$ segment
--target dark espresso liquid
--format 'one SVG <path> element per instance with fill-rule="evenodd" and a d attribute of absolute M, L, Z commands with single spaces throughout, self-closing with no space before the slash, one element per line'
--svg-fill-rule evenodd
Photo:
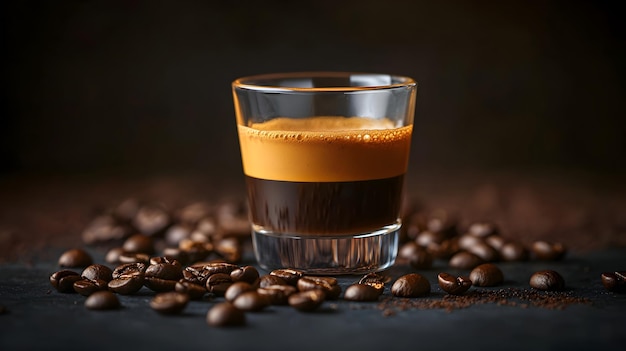
<path fill-rule="evenodd" d="M 400 211 L 403 183 L 403 174 L 391 178 L 357 181 L 327 182 L 303 182 L 267 180 L 246 176 L 250 210 L 253 223 L 267 230 L 284 234 L 319 236 L 328 236 L 366 233 L 397 222 Z"/>

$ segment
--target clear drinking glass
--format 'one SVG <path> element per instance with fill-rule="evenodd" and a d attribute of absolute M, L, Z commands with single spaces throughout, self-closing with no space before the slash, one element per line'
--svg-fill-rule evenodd
<path fill-rule="evenodd" d="M 383 74 L 336 72 L 303 72 L 252 76 L 235 80 L 232 85 L 243 168 L 245 174 L 255 256 L 260 266 L 266 269 L 295 268 L 310 274 L 358 274 L 382 270 L 394 264 L 397 252 L 404 179 L 408 164 L 417 86 L 412 78 Z"/>

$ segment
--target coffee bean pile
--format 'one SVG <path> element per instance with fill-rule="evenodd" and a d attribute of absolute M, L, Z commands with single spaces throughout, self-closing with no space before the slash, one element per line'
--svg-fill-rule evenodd
<path fill-rule="evenodd" d="M 397 263 L 418 270 L 431 269 L 437 260 L 445 260 L 451 269 L 469 271 L 469 276 L 457 276 L 442 271 L 437 277 L 437 284 L 448 295 L 430 298 L 431 282 L 416 271 L 394 279 L 380 273 L 370 273 L 346 287 L 344 292 L 335 277 L 311 276 L 292 268 L 278 269 L 263 275 L 253 266 L 240 264 L 250 237 L 250 226 L 244 206 L 233 201 L 212 205 L 201 201 L 171 212 L 162 204 L 144 204 L 134 199 L 129 199 L 91 221 L 81 236 L 86 245 L 108 245 L 105 262 L 115 268 L 93 262 L 91 256 L 84 249 L 71 249 L 61 254 L 58 264 L 62 269 L 50 275 L 50 283 L 61 293 L 78 293 L 86 297 L 85 307 L 92 310 L 115 309 L 121 306 L 117 295 L 133 295 L 145 287 L 155 293 L 149 304 L 155 312 L 166 315 L 181 314 L 191 300 L 216 300 L 205 318 L 209 325 L 218 327 L 245 325 L 246 314 L 261 311 L 270 306 L 288 306 L 302 312 L 316 311 L 325 301 L 342 299 L 360 304 L 350 304 L 351 309 L 370 305 L 361 302 L 378 302 L 376 306 L 386 317 L 398 310 L 415 309 L 443 309 L 448 311 L 486 303 L 525 307 L 532 306 L 557 309 L 576 303 L 591 303 L 586 299 L 575 297 L 569 292 L 562 292 L 566 283 L 557 271 L 536 271 L 529 280 L 530 289 L 482 289 L 470 287 L 494 287 L 504 283 L 504 275 L 496 263 L 500 261 L 557 260 L 564 258 L 567 250 L 563 244 L 538 241 L 527 247 L 504 237 L 494 223 L 477 221 L 461 231 L 457 222 L 443 212 L 429 213 L 415 212 L 405 217 Z M 601 281 L 608 291 L 625 292 L 624 271 L 602 273 Z M 80 274 L 71 268 L 85 268 Z"/>

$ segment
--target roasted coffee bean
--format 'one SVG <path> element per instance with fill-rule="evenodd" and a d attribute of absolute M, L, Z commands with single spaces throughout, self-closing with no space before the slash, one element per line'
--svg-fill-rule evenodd
<path fill-rule="evenodd" d="M 344 295 L 344 299 L 352 301 L 377 301 L 381 294 L 380 290 L 368 284 L 353 284 L 346 288 Z"/>
<path fill-rule="evenodd" d="M 463 236 L 458 237 L 458 245 L 460 249 L 465 250 L 479 244 L 484 243 L 484 242 L 483 238 L 468 234 L 461 235 Z"/>
<path fill-rule="evenodd" d="M 155 252 L 154 241 L 152 238 L 144 234 L 134 234 L 125 240 L 122 247 L 125 252 L 132 253 L 137 253 L 152 254 Z"/>
<path fill-rule="evenodd" d="M 456 277 L 450 274 L 442 272 L 438 276 L 438 283 L 442 290 L 452 295 L 461 295 L 467 291 L 472 285 L 472 282 L 470 278 L 461 276 L 460 277 Z"/>
<path fill-rule="evenodd" d="M 336 278 L 330 277 L 308 276 L 304 276 L 297 281 L 297 287 L 299 291 L 305 291 L 317 289 L 324 291 L 326 300 L 334 300 L 338 298 L 341 293 L 341 289 Z"/>
<path fill-rule="evenodd" d="M 202 219 L 207 217 L 211 215 L 213 211 L 213 207 L 211 204 L 202 201 L 193 203 L 179 209 L 176 213 L 176 217 L 179 223 L 183 223 L 190 226 L 194 226 Z"/>
<path fill-rule="evenodd" d="M 423 231 L 416 236 L 415 242 L 420 246 L 425 248 L 434 243 L 439 244 L 446 239 L 446 235 L 441 232 Z"/>
<path fill-rule="evenodd" d="M 508 242 L 501 246 L 500 251 L 500 257 L 505 261 L 524 261 L 528 259 L 528 251 L 522 244 L 515 242 Z"/>
<path fill-rule="evenodd" d="M 240 262 L 242 257 L 243 251 L 241 244 L 237 238 L 230 237 L 226 237 L 219 240 L 215 245 L 214 250 L 216 254 L 223 258 L 228 262 L 233 263 Z"/>
<path fill-rule="evenodd" d="M 449 262 L 449 266 L 453 268 L 462 269 L 466 270 L 471 269 L 483 263 L 482 259 L 474 254 L 466 251 L 461 251 L 456 254 L 450 258 Z"/>
<path fill-rule="evenodd" d="M 470 279 L 473 285 L 483 287 L 495 286 L 503 282 L 504 278 L 502 271 L 494 264 L 490 263 L 486 263 L 478 266 L 473 269 L 470 273 Z"/>
<path fill-rule="evenodd" d="M 109 267 L 99 264 L 92 264 L 84 269 L 81 275 L 83 279 L 94 280 L 103 280 L 107 282 L 112 280 L 112 275 L 113 271 Z"/>
<path fill-rule="evenodd" d="M 412 267 L 416 269 L 428 269 L 432 267 L 433 260 L 433 256 L 425 249 L 420 246 L 414 242 L 408 242 L 402 246 L 398 253 L 398 257 L 401 261 L 405 261 Z"/>
<path fill-rule="evenodd" d="M 123 295 L 133 294 L 139 291 L 144 284 L 146 264 L 142 263 L 129 263 L 118 266 L 113 272 L 113 279 L 107 284 L 110 290 Z"/>
<path fill-rule="evenodd" d="M 151 205 L 142 206 L 133 219 L 133 225 L 138 229 L 140 233 L 150 236 L 156 235 L 164 231 L 170 223 L 170 216 L 165 207 L 154 204 L 149 204 Z"/>
<path fill-rule="evenodd" d="M 108 251 L 105 257 L 105 261 L 110 264 L 119 264 L 120 262 L 120 257 L 124 252 L 123 248 L 121 247 L 114 247 Z"/>
<path fill-rule="evenodd" d="M 189 297 L 188 294 L 172 291 L 157 294 L 150 302 L 150 307 L 154 310 L 162 314 L 169 314 L 167 315 L 177 314 L 181 313 L 187 305 L 189 301 Z"/>
<path fill-rule="evenodd" d="M 216 237 L 216 234 L 218 230 L 218 225 L 217 227 L 216 219 L 212 217 L 205 217 L 200 220 L 197 224 L 195 231 L 202 234 L 203 235 L 208 238 L 212 238 Z"/>
<path fill-rule="evenodd" d="M 113 215 L 119 220 L 129 222 L 135 217 L 140 207 L 140 203 L 138 199 L 132 198 L 128 198 L 123 201 L 115 207 L 113 211 Z"/>
<path fill-rule="evenodd" d="M 151 257 L 149 263 L 151 264 L 149 265 L 166 264 L 170 264 L 175 266 L 179 266 L 182 271 L 182 265 L 179 261 L 172 257 L 166 256 L 158 256 L 156 257 Z"/>
<path fill-rule="evenodd" d="M 206 282 L 206 286 L 207 290 L 217 296 L 224 296 L 226 291 L 233 283 L 231 278 L 229 274 L 221 273 L 216 273 L 209 276 Z"/>
<path fill-rule="evenodd" d="M 497 234 L 498 230 L 497 226 L 493 223 L 489 222 L 475 222 L 468 227 L 468 233 L 471 235 L 482 238 L 488 237 L 488 236 Z"/>
<path fill-rule="evenodd" d="M 130 263 L 149 263 L 150 257 L 150 255 L 142 253 L 135 253 L 123 252 L 119 257 L 119 262 L 123 264 Z"/>
<path fill-rule="evenodd" d="M 236 282 L 241 281 L 246 282 L 250 284 L 254 284 L 259 277 L 259 273 L 257 269 L 253 266 L 247 266 L 241 267 L 234 270 L 230 273 L 231 279 Z"/>
<path fill-rule="evenodd" d="M 251 233 L 251 225 L 249 220 L 247 216 L 243 215 L 233 216 L 229 217 L 222 216 L 219 220 L 219 224 L 220 230 L 219 229 L 220 236 L 225 238 L 232 237 L 240 239 L 244 239 L 249 237 Z"/>
<path fill-rule="evenodd" d="M 74 282 L 73 287 L 74 291 L 84 296 L 89 296 L 95 292 L 108 289 L 108 282 L 103 280 L 96 280 L 82 279 Z"/>
<path fill-rule="evenodd" d="M 484 239 L 487 244 L 502 254 L 501 249 L 507 242 L 502 236 L 498 235 L 491 235 L 489 236 L 488 236 Z"/>
<path fill-rule="evenodd" d="M 195 300 L 200 299 L 204 296 L 207 291 L 205 286 L 200 285 L 186 281 L 183 278 L 176 283 L 175 288 L 176 292 L 184 293 L 188 295 L 190 299 Z"/>
<path fill-rule="evenodd" d="M 426 247 L 427 252 L 431 254 L 435 259 L 448 259 L 460 251 L 458 244 L 458 238 L 454 237 L 445 240 L 440 243 L 432 243 Z"/>
<path fill-rule="evenodd" d="M 426 229 L 432 232 L 441 232 L 445 233 L 449 235 L 453 234 L 458 221 L 455 214 L 449 212 L 443 209 L 436 209 L 427 214 L 425 223 Z"/>
<path fill-rule="evenodd" d="M 271 285 L 266 287 L 260 288 L 256 288 L 258 293 L 267 297 L 271 305 L 287 305 L 289 296 L 297 292 L 296 288 L 290 285 Z"/>
<path fill-rule="evenodd" d="M 275 276 L 281 278 L 288 284 L 296 287 L 298 280 L 305 274 L 301 271 L 294 269 L 284 268 L 286 269 L 278 269 L 274 270 L 269 273 L 271 276 Z"/>
<path fill-rule="evenodd" d="M 298 292 L 291 294 L 288 298 L 288 304 L 292 307 L 300 311 L 312 311 L 318 308 L 324 302 L 325 296 L 324 292 L 321 290 L 310 290 L 308 291 Z"/>
<path fill-rule="evenodd" d="M 542 260 L 553 261 L 562 259 L 565 255 L 567 251 L 564 245 L 560 243 L 553 243 L 545 241 L 535 241 L 533 244 L 531 249 L 534 255 L 537 259 Z"/>
<path fill-rule="evenodd" d="M 188 254 L 184 251 L 179 248 L 175 247 L 168 247 L 163 249 L 163 255 L 169 257 L 178 261 L 182 264 L 184 265 L 189 263 L 190 262 Z"/>
<path fill-rule="evenodd" d="M 245 313 L 235 307 L 229 302 L 223 302 L 215 305 L 208 311 L 207 316 L 207 321 L 208 325 L 215 327 L 240 326 L 245 325 L 246 321 Z"/>
<path fill-rule="evenodd" d="M 82 279 L 80 275 L 74 271 L 68 270 L 62 270 L 52 274 L 49 279 L 52 286 L 58 291 L 64 293 L 74 293 L 75 291 L 72 285 L 77 281 Z"/>
<path fill-rule="evenodd" d="M 394 296 L 401 297 L 419 297 L 428 295 L 430 293 L 431 287 L 429 282 L 426 278 L 419 274 L 415 273 L 411 273 L 400 277 L 395 281 L 391 288 L 391 292 Z"/>
<path fill-rule="evenodd" d="M 64 252 L 59 258 L 58 263 L 60 267 L 75 268 L 79 268 L 86 267 L 92 264 L 93 261 L 91 255 L 82 249 L 72 249 Z"/>
<path fill-rule="evenodd" d="M 380 275 L 376 273 L 369 273 L 365 275 L 359 280 L 359 284 L 362 284 L 369 285 L 373 287 L 379 291 L 379 295 L 380 295 L 384 292 L 384 288 L 385 284 L 388 280 L 388 278 L 384 276 Z"/>
<path fill-rule="evenodd" d="M 118 297 L 114 293 L 104 290 L 106 291 L 99 291 L 95 292 L 88 297 L 87 298 L 84 303 L 86 308 L 94 310 L 105 310 L 116 309 L 121 306 Z"/>
<path fill-rule="evenodd" d="M 259 294 L 256 290 L 252 290 L 243 292 L 236 297 L 232 302 L 235 307 L 241 310 L 246 311 L 259 311 L 265 308 L 270 305 L 270 300 L 264 295 Z"/>
<path fill-rule="evenodd" d="M 601 274 L 601 281 L 603 285 L 607 290 L 618 293 L 626 293 L 626 271 L 616 271 L 614 272 L 605 272 Z"/>
<path fill-rule="evenodd" d="M 499 260 L 499 253 L 493 248 L 484 242 L 479 242 L 465 249 L 470 253 L 474 254 L 480 258 L 485 262 L 493 262 Z"/>
<path fill-rule="evenodd" d="M 208 278 L 210 276 L 217 273 L 229 274 L 240 267 L 229 263 L 217 262 L 211 262 L 213 263 L 199 264 L 186 267 L 183 271 L 183 278 L 188 281 L 198 284 L 205 285 Z"/>
<path fill-rule="evenodd" d="M 267 274 L 269 275 L 264 275 L 259 277 L 258 282 L 258 286 L 261 287 L 265 287 L 273 285 L 289 285 L 283 278 L 273 275 L 271 275 Z"/>
<path fill-rule="evenodd" d="M 565 286 L 565 282 L 561 275 L 557 272 L 552 270 L 546 270 L 535 272 L 531 277 L 529 283 L 531 287 L 539 290 L 554 291 L 563 290 Z"/>
<path fill-rule="evenodd" d="M 113 215 L 104 215 L 96 218 L 89 224 L 82 233 L 82 238 L 83 242 L 89 245 L 101 242 L 116 240 L 120 240 L 127 237 L 131 234 L 133 229 L 129 225 L 119 222 Z"/>
<path fill-rule="evenodd" d="M 250 284 L 246 282 L 241 281 L 239 282 L 235 282 L 230 285 L 227 289 L 224 294 L 224 296 L 226 300 L 232 302 L 241 294 L 248 291 L 253 291 L 254 287 Z"/>
<path fill-rule="evenodd" d="M 188 239 L 184 239 L 179 242 L 179 249 L 185 252 L 188 258 L 188 262 L 197 262 L 204 259 L 208 256 L 213 252 L 213 244 L 210 242 L 201 242 L 195 241 Z"/>
<path fill-rule="evenodd" d="M 158 292 L 171 291 L 175 289 L 175 286 L 178 281 L 183 278 L 182 267 L 176 260 L 175 264 L 167 263 L 162 263 L 150 265 L 145 272 L 145 280 L 144 285 L 150 289 Z"/>
<path fill-rule="evenodd" d="M 177 224 L 170 227 L 166 232 L 164 237 L 166 244 L 173 246 L 178 246 L 180 242 L 185 239 L 189 238 L 193 230 L 191 226 L 183 224 Z"/>

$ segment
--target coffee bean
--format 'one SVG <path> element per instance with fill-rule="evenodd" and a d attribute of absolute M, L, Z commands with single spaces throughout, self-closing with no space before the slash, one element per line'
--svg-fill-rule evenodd
<path fill-rule="evenodd" d="M 603 285 L 607 290 L 618 293 L 626 293 L 626 271 L 616 271 L 614 272 L 605 272 L 601 274 L 601 281 Z"/>
<path fill-rule="evenodd" d="M 239 281 L 243 281 L 252 284 L 256 282 L 259 277 L 259 273 L 257 269 L 253 266 L 247 266 L 241 267 L 234 270 L 230 273 L 231 279 L 236 282 Z"/>
<path fill-rule="evenodd" d="M 565 285 L 564 279 L 562 277 L 558 272 L 551 270 L 545 270 L 536 272 L 531 276 L 529 284 L 533 288 L 540 290 L 548 290 L 546 291 L 560 290 L 564 289 Z"/>
<path fill-rule="evenodd" d="M 172 291 L 157 294 L 150 302 L 150 307 L 154 310 L 162 314 L 169 314 L 167 315 L 177 314 L 181 313 L 187 305 L 189 301 L 188 294 Z"/>
<path fill-rule="evenodd" d="M 107 241 L 120 240 L 127 237 L 131 234 L 133 229 L 129 225 L 119 222 L 113 215 L 103 215 L 95 218 L 85 229 L 81 234 L 83 242 L 89 245 Z"/>
<path fill-rule="evenodd" d="M 273 275 L 264 275 L 260 277 L 259 276 L 258 283 L 259 287 L 265 287 L 275 285 L 289 285 L 283 278 Z"/>
<path fill-rule="evenodd" d="M 498 233 L 498 228 L 494 223 L 488 222 L 475 222 L 468 227 L 468 233 L 474 236 L 484 238 L 488 236 L 493 235 Z"/>
<path fill-rule="evenodd" d="M 449 266 L 452 268 L 462 269 L 466 270 L 471 269 L 485 262 L 479 257 L 469 252 L 465 251 L 461 251 L 456 254 L 450 258 L 449 262 Z"/>
<path fill-rule="evenodd" d="M 92 264 L 93 261 L 91 255 L 82 249 L 72 249 L 64 252 L 59 258 L 58 263 L 60 267 L 77 268 L 86 267 Z"/>
<path fill-rule="evenodd" d="M 164 237 L 166 244 L 173 246 L 178 246 L 180 242 L 184 239 L 189 238 L 193 230 L 191 226 L 183 224 L 177 224 L 170 227 L 166 232 Z"/>
<path fill-rule="evenodd" d="M 119 262 L 123 264 L 130 263 L 149 263 L 150 257 L 150 255 L 143 253 L 133 253 L 125 252 L 125 251 L 119 255 Z"/>
<path fill-rule="evenodd" d="M 325 296 L 324 292 L 321 290 L 310 290 L 308 291 L 298 292 L 291 294 L 288 298 L 288 304 L 292 307 L 300 311 L 312 311 L 318 308 L 324 302 Z"/>
<path fill-rule="evenodd" d="M 506 242 L 500 249 L 500 257 L 505 261 L 524 261 L 528 259 L 528 251 L 522 244 L 515 242 Z"/>
<path fill-rule="evenodd" d="M 458 238 L 458 244 L 459 248 L 466 251 L 470 248 L 474 246 L 479 244 L 484 243 L 484 242 L 483 238 L 468 234 L 465 234 L 459 237 Z"/>
<path fill-rule="evenodd" d="M 452 295 L 461 295 L 467 291 L 472 285 L 472 282 L 470 278 L 461 276 L 457 277 L 447 273 L 439 273 L 438 278 L 438 283 L 442 290 Z"/>
<path fill-rule="evenodd" d="M 240 281 L 241 282 L 236 282 L 230 285 L 227 289 L 224 294 L 225 299 L 228 301 L 232 302 L 240 295 L 245 292 L 254 290 L 254 287 L 250 284 L 246 282 Z"/>
<path fill-rule="evenodd" d="M 287 305 L 289 296 L 297 292 L 296 288 L 290 285 L 272 285 L 261 288 L 261 287 L 257 288 L 258 293 L 267 297 L 271 305 Z"/>
<path fill-rule="evenodd" d="M 208 311 L 207 316 L 207 321 L 208 325 L 215 327 L 240 326 L 245 325 L 246 321 L 245 313 L 235 307 L 229 302 L 223 302 L 215 305 Z"/>
<path fill-rule="evenodd" d="M 395 281 L 391 288 L 391 292 L 394 296 L 401 297 L 418 297 L 428 295 L 430 292 L 431 287 L 429 282 L 426 278 L 419 274 L 415 273 L 411 273 L 400 277 Z"/>
<path fill-rule="evenodd" d="M 458 244 L 458 237 L 453 237 L 443 241 L 440 243 L 433 243 L 429 244 L 426 248 L 427 252 L 431 254 L 435 259 L 446 259 L 446 260 L 450 258 L 461 250 Z"/>
<path fill-rule="evenodd" d="M 215 252 L 221 257 L 225 259 L 227 262 L 234 263 L 241 261 L 243 250 L 242 246 L 237 238 L 230 237 L 226 237 L 219 240 L 214 248 Z"/>
<path fill-rule="evenodd" d="M 190 262 L 188 254 L 184 251 L 179 248 L 175 247 L 168 247 L 163 249 L 163 255 L 171 258 L 176 260 L 182 264 L 187 264 Z"/>
<path fill-rule="evenodd" d="M 478 266 L 473 269 L 470 273 L 469 277 L 473 285 L 483 287 L 495 286 L 503 282 L 504 278 L 502 271 L 495 265 L 491 263 L 486 263 Z"/>
<path fill-rule="evenodd" d="M 491 262 L 499 260 L 499 253 L 493 248 L 484 242 L 479 242 L 465 249 L 470 253 L 474 254 L 486 262 Z"/>
<path fill-rule="evenodd" d="M 119 264 L 120 262 L 120 257 L 124 252 L 123 248 L 121 247 L 114 247 L 108 251 L 105 257 L 105 261 L 110 264 Z"/>
<path fill-rule="evenodd" d="M 174 290 L 177 282 L 182 278 L 183 278 L 182 267 L 176 260 L 174 264 L 166 263 L 153 264 L 148 267 L 145 272 L 145 278 L 144 285 L 153 291 L 162 292 Z"/>
<path fill-rule="evenodd" d="M 112 279 L 112 275 L 113 271 L 109 267 L 99 264 L 92 264 L 84 269 L 81 275 L 82 278 L 94 281 L 95 280 L 103 280 L 108 282 Z"/>
<path fill-rule="evenodd" d="M 93 310 L 105 310 L 116 309 L 121 306 L 119 301 L 116 295 L 109 291 L 97 291 L 92 294 L 86 299 L 84 304 L 86 308 Z"/>
<path fill-rule="evenodd" d="M 269 273 L 271 276 L 275 276 L 281 278 L 288 284 L 296 287 L 298 280 L 305 274 L 301 271 L 294 269 L 284 268 L 286 269 L 278 269 L 274 270 Z"/>
<path fill-rule="evenodd" d="M 209 242 L 203 242 L 195 241 L 188 239 L 184 239 L 179 242 L 179 249 L 185 252 L 188 258 L 188 262 L 197 262 L 204 259 L 208 256 L 213 252 L 213 244 Z"/>
<path fill-rule="evenodd" d="M 433 259 L 432 255 L 425 249 L 420 246 L 414 242 L 408 242 L 401 247 L 398 253 L 398 258 L 405 261 L 412 267 L 416 269 L 428 269 L 432 267 Z"/>
<path fill-rule="evenodd" d="M 235 307 L 241 310 L 246 311 L 259 311 L 265 308 L 270 305 L 270 300 L 264 295 L 258 294 L 258 292 L 254 290 L 243 292 L 236 297 L 232 302 Z"/>
<path fill-rule="evenodd" d="M 553 261 L 562 259 L 565 255 L 567 251 L 564 245 L 560 243 L 553 243 L 545 241 L 535 241 L 532 246 L 531 249 L 537 259 L 542 260 Z"/>
<path fill-rule="evenodd" d="M 297 281 L 297 287 L 299 291 L 305 291 L 317 289 L 324 291 L 326 300 L 333 300 L 338 298 L 341 292 L 341 288 L 338 284 L 337 278 L 329 277 L 308 276 L 304 276 Z"/>
<path fill-rule="evenodd" d="M 113 279 L 107 284 L 110 290 L 120 294 L 127 295 L 133 294 L 139 291 L 144 284 L 146 264 L 142 263 L 129 263 L 118 266 L 113 272 Z"/>
<path fill-rule="evenodd" d="M 484 239 L 487 244 L 502 254 L 501 249 L 507 241 L 501 236 L 496 234 L 497 235 L 492 235 L 488 236 Z"/>
<path fill-rule="evenodd" d="M 166 209 L 162 206 L 154 204 L 150 204 L 141 207 L 133 219 L 133 225 L 138 229 L 140 233 L 150 236 L 153 236 L 163 232 L 170 223 L 171 218 Z"/>
<path fill-rule="evenodd" d="M 121 221 L 130 222 L 136 215 L 140 207 L 140 203 L 138 199 L 134 198 L 128 198 L 123 201 L 114 208 L 113 214 L 117 219 Z"/>
<path fill-rule="evenodd" d="M 149 263 L 151 264 L 149 265 L 165 264 L 169 264 L 180 267 L 182 272 L 182 265 L 179 261 L 172 257 L 168 256 L 158 256 L 156 257 L 151 257 Z"/>
<path fill-rule="evenodd" d="M 68 270 L 62 270 L 52 274 L 49 279 L 52 286 L 58 291 L 64 293 L 74 293 L 75 291 L 72 285 L 77 281 L 82 279 L 80 275 L 74 271 Z"/>
<path fill-rule="evenodd" d="M 361 284 L 369 285 L 373 287 L 379 291 L 379 295 L 380 295 L 384 292 L 384 288 L 385 284 L 388 280 L 388 278 L 384 276 L 380 275 L 376 273 L 368 273 L 361 278 L 358 283 Z"/>
<path fill-rule="evenodd" d="M 179 209 L 176 213 L 176 217 L 178 222 L 183 223 L 190 226 L 194 226 L 202 219 L 207 217 L 211 215 L 214 209 L 212 205 L 206 202 L 202 201 L 193 203 Z"/>
<path fill-rule="evenodd" d="M 231 278 L 229 274 L 221 273 L 216 273 L 209 276 L 206 282 L 206 287 L 209 292 L 217 296 L 224 296 L 226 291 L 233 283 Z"/>
<path fill-rule="evenodd" d="M 377 301 L 381 294 L 380 290 L 368 284 L 352 284 L 345 290 L 344 295 L 344 300 L 355 301 Z"/>
<path fill-rule="evenodd" d="M 201 299 L 205 295 L 207 291 L 205 286 L 197 284 L 192 283 L 181 279 L 176 283 L 175 288 L 176 292 L 184 293 L 188 295 L 190 299 L 194 300 Z"/>
<path fill-rule="evenodd" d="M 82 279 L 74 282 L 73 287 L 74 291 L 84 296 L 89 296 L 95 292 L 108 289 L 108 282 L 103 280 L 96 280 Z"/>
<path fill-rule="evenodd" d="M 424 231 L 419 233 L 415 239 L 415 243 L 424 248 L 428 246 L 433 243 L 439 244 L 446 239 L 446 235 L 441 232 Z"/>
<path fill-rule="evenodd" d="M 134 234 L 125 240 L 122 247 L 125 252 L 130 253 L 136 253 L 153 254 L 155 250 L 154 245 L 154 240 L 150 237 L 144 234 Z"/>

